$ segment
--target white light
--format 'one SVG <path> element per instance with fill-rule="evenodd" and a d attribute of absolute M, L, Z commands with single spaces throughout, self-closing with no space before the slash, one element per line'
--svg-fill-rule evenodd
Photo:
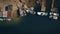
<path fill-rule="evenodd" d="M 57 13 L 54 13 L 54 15 L 57 15 Z"/>
<path fill-rule="evenodd" d="M 29 13 L 29 10 L 26 10 L 27 13 Z"/>
<path fill-rule="evenodd" d="M 37 12 L 38 16 L 39 15 L 43 14 L 41 12 Z"/>

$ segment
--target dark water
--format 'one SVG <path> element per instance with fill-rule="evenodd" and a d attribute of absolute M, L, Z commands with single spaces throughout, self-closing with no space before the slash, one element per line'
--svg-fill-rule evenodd
<path fill-rule="evenodd" d="M 59 20 L 55 21 L 56 20 L 50 20 L 47 16 L 41 17 L 43 16 L 37 16 L 33 15 L 35 16 L 32 15 L 31 16 L 27 16 L 23 17 L 24 20 L 20 23 L 16 25 L 4 26 L 0 26 L 0 33 L 5 34 L 3 33 L 12 34 L 18 34 L 19 33 L 26 34 L 24 33 L 29 34 L 41 34 L 42 33 L 43 34 L 48 33 L 46 34 L 51 34 L 58 33 L 60 30 L 60 25 Z"/>

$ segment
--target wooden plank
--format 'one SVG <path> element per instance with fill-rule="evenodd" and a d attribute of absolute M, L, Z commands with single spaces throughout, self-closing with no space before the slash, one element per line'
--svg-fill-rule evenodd
<path fill-rule="evenodd" d="M 2 17 L 3 16 L 1 11 L 0 13 L 0 17 Z"/>

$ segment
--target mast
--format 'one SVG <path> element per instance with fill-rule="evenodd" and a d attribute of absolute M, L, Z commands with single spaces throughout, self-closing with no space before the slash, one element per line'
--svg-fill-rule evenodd
<path fill-rule="evenodd" d="M 54 0 L 52 0 L 52 8 L 54 8 Z"/>
<path fill-rule="evenodd" d="M 51 11 L 53 11 L 54 5 L 54 0 L 52 0 Z"/>

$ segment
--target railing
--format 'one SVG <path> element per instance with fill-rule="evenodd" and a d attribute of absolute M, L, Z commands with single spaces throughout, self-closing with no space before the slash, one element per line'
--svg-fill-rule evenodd
<path fill-rule="evenodd" d="M 57 13 L 53 12 L 49 12 L 51 13 L 45 12 L 39 12 L 41 11 L 37 12 L 37 15 L 42 16 L 47 16 L 51 19 L 53 19 L 57 20 L 59 16 L 59 13 L 55 12 Z M 29 9 L 25 10 L 25 17 L 26 15 L 27 17 L 27 13 L 32 15 L 36 15 L 36 12 L 31 10 L 27 10 Z M 9 18 L 2 17 L 1 19 L 0 17 L 0 21 L 6 21 L 4 20 L 8 21 L 11 21 L 13 19 L 11 18 L 7 17 Z M 24 16 L 20 16 L 23 17 L 24 17 Z M 23 15 L 23 14 L 22 13 L 22 15 Z"/>

